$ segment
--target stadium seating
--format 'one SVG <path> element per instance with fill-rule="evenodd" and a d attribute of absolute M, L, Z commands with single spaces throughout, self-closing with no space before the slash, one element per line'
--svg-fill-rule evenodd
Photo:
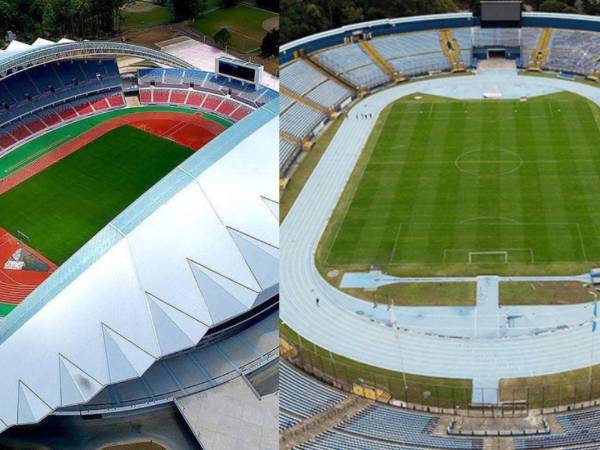
<path fill-rule="evenodd" d="M 114 60 L 75 60 L 50 63 L 32 68 L 4 79 L 0 81 L 0 103 L 3 107 L 0 111 L 0 126 L 5 125 L 28 114 L 35 112 L 69 99 L 105 90 L 111 90 L 119 88 L 121 84 L 118 68 Z"/>
<path fill-rule="evenodd" d="M 473 37 L 473 47 L 520 47 L 519 29 L 515 28 L 474 28 Z"/>
<path fill-rule="evenodd" d="M 595 409 L 560 415 L 555 417 L 565 431 L 563 433 L 538 436 L 516 437 L 514 440 L 516 450 L 525 449 L 558 448 L 568 447 L 581 448 L 585 445 L 593 443 L 597 446 L 600 441 L 600 410 Z"/>
<path fill-rule="evenodd" d="M 370 449 L 435 448 L 469 450 L 483 448 L 483 439 L 474 437 L 459 437 L 436 435 L 432 434 L 439 421 L 439 417 L 427 414 L 416 413 L 385 405 L 374 403 L 345 420 L 333 429 L 298 447 L 304 449 Z M 280 418 L 280 430 L 287 429 L 302 420 L 330 409 L 344 398 L 343 394 L 323 385 L 291 367 L 283 361 L 280 365 L 280 404 L 284 417 Z"/>
<path fill-rule="evenodd" d="M 219 95 L 198 92 L 187 88 L 165 88 L 148 87 L 139 89 L 139 93 L 140 103 L 144 105 L 155 104 L 180 105 L 184 105 L 203 110 L 214 112 L 233 121 L 238 121 L 248 115 L 252 110 L 247 104 Z"/>
<path fill-rule="evenodd" d="M 351 91 L 337 82 L 327 77 L 305 61 L 300 59 L 293 62 L 285 66 L 281 71 L 281 83 L 284 88 L 301 96 L 304 96 L 327 109 L 335 109 L 344 101 L 352 96 Z"/>
<path fill-rule="evenodd" d="M 552 39 L 549 47 L 550 51 L 549 57 L 545 64 L 544 69 L 555 71 L 560 71 L 583 75 L 587 75 L 600 68 L 600 33 L 589 32 L 585 31 L 563 30 L 554 30 Z"/>
<path fill-rule="evenodd" d="M 336 429 L 368 437 L 395 442 L 399 444 L 418 445 L 423 448 L 466 449 L 483 449 L 483 440 L 479 438 L 460 438 L 441 436 L 433 436 L 432 432 L 438 424 L 439 418 L 434 416 L 420 414 L 404 411 L 398 408 L 383 405 L 373 404 L 339 425 Z"/>
<path fill-rule="evenodd" d="M 64 101 L 57 105 L 49 106 L 21 116 L 0 126 L 0 154 L 19 144 L 26 139 L 43 132 L 48 129 L 96 112 L 101 112 L 122 107 L 126 104 L 120 89 L 114 90 L 102 93 L 83 96 Z"/>
<path fill-rule="evenodd" d="M 299 144 L 288 141 L 284 137 L 280 137 L 279 147 L 280 149 L 279 153 L 280 157 L 280 171 L 283 175 L 287 172 L 301 150 L 301 146 Z"/>
<path fill-rule="evenodd" d="M 298 419 L 297 419 L 290 415 L 285 413 L 286 412 L 280 412 L 279 415 L 279 431 L 283 431 L 284 430 L 292 427 L 298 423 Z"/>
<path fill-rule="evenodd" d="M 343 394 L 335 390 L 321 384 L 304 375 L 292 368 L 286 362 L 281 362 L 279 375 L 280 379 L 280 405 L 283 410 L 294 414 L 299 417 L 306 418 L 324 411 L 330 408 L 346 397 Z"/>
<path fill-rule="evenodd" d="M 301 139 L 303 139 L 312 132 L 319 123 L 326 119 L 326 115 L 321 112 L 313 109 L 303 104 L 295 103 L 287 109 L 280 119 L 280 128 L 283 132 Z"/>
<path fill-rule="evenodd" d="M 167 68 L 165 69 L 140 69 L 138 72 L 138 85 L 142 88 L 152 86 L 160 87 L 183 88 L 187 89 L 191 87 L 195 90 L 202 91 L 219 95 L 228 95 L 232 98 L 248 104 L 253 107 L 257 108 L 269 102 L 277 97 L 277 92 L 263 86 L 256 87 L 252 84 L 226 78 L 213 73 L 199 70 L 193 70 L 173 69 Z M 182 103 L 178 101 L 176 103 Z"/>

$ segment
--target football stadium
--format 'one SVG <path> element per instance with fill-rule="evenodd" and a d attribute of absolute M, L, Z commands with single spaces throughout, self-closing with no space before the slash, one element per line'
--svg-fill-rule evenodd
<path fill-rule="evenodd" d="M 50 41 L 40 38 L 30 45 L 14 40 L 0 54 L 0 347 L 0 448 L 137 448 L 240 448 L 240 441 L 252 448 L 272 448 L 276 445 L 279 267 L 277 168 L 278 92 L 262 84 L 263 66 L 225 56 L 211 59 L 213 70 L 201 70 L 184 57 L 130 43 L 110 41 Z M 243 416 L 230 414 L 231 410 L 249 413 Z"/>
<path fill-rule="evenodd" d="M 520 2 L 483 2 L 481 14 L 455 13 L 380 20 L 349 25 L 302 38 L 281 46 L 280 184 L 282 215 L 281 399 L 280 440 L 282 448 L 317 449 L 484 449 L 597 448 L 600 442 L 598 293 L 600 253 L 595 193 L 599 190 L 600 94 L 600 19 L 592 16 L 522 11 Z"/>

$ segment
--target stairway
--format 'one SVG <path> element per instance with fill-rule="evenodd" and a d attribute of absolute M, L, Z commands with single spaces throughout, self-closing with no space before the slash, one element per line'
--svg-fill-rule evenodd
<path fill-rule="evenodd" d="M 541 71 L 549 55 L 549 45 L 552 38 L 552 29 L 546 28 L 542 30 L 538 44 L 534 51 L 531 55 L 530 62 L 528 69 L 534 71 Z"/>
<path fill-rule="evenodd" d="M 388 74 L 391 79 L 396 82 L 406 80 L 406 77 L 403 77 L 368 41 L 361 41 L 360 45 L 363 50 L 384 72 Z"/>
<path fill-rule="evenodd" d="M 327 77 L 336 81 L 348 88 L 353 92 L 357 92 L 357 87 L 352 84 L 346 80 L 342 78 L 325 66 L 320 64 L 316 58 L 314 59 L 309 56 L 303 59 L 308 63 L 314 68 Z"/>
<path fill-rule="evenodd" d="M 442 30 L 439 32 L 440 36 L 440 46 L 443 53 L 447 56 L 450 61 L 452 65 L 452 72 L 458 72 L 465 71 L 465 67 L 461 57 L 460 48 L 458 42 L 450 30 Z"/>
<path fill-rule="evenodd" d="M 300 96 L 294 92 L 289 90 L 282 86 L 280 86 L 280 93 L 292 98 L 297 102 L 328 115 L 330 115 L 330 111 L 321 105 L 305 97 Z"/>

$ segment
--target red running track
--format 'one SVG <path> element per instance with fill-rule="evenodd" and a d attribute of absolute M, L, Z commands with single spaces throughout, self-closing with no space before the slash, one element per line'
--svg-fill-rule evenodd
<path fill-rule="evenodd" d="M 45 257 L 29 247 L 21 243 L 13 236 L 5 230 L 0 227 L 0 303 L 19 304 L 38 286 L 52 274 L 56 270 L 57 266 Z M 22 270 L 12 270 L 3 268 L 14 252 L 23 247 L 50 268 L 46 272 Z"/>
<path fill-rule="evenodd" d="M 11 189 L 92 142 L 108 132 L 125 125 L 130 125 L 142 130 L 176 142 L 193 150 L 199 149 L 223 131 L 223 126 L 211 120 L 200 116 L 177 112 L 141 112 L 114 118 L 100 124 L 40 158 L 19 171 L 8 176 L 0 181 L 0 196 Z"/>

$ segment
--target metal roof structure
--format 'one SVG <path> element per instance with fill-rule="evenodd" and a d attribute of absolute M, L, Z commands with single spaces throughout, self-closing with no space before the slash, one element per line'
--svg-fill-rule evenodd
<path fill-rule="evenodd" d="M 31 45 L 16 41 L 11 42 L 5 50 L 0 50 L 0 79 L 22 71 L 32 67 L 54 61 L 75 58 L 112 56 L 124 56 L 137 57 L 174 68 L 195 68 L 192 64 L 167 53 L 133 44 L 109 41 L 85 41 L 77 42 L 66 39 L 54 42 L 39 38 Z"/>
<path fill-rule="evenodd" d="M 279 101 L 275 100 L 235 124 L 185 161 L 148 191 L 96 235 L 7 317 L 0 328 L 0 432 L 11 425 L 36 423 L 58 408 L 87 402 L 108 385 L 138 378 L 161 357 L 195 346 L 211 328 L 246 312 L 278 293 L 279 239 L 277 164 Z"/>

